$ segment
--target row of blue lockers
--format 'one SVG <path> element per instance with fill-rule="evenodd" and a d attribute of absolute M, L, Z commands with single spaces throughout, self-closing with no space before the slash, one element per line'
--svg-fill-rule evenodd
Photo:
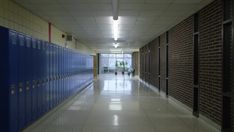
<path fill-rule="evenodd" d="M 86 84 L 92 81 L 93 77 L 93 60 L 92 56 L 79 53 L 76 51 L 53 44 L 45 41 L 39 40 L 18 32 L 0 26 L 0 58 L 1 62 L 0 67 L 0 105 L 1 103 L 0 112 L 0 130 L 4 132 L 17 132 L 21 131 L 70 96 L 78 92 Z"/>

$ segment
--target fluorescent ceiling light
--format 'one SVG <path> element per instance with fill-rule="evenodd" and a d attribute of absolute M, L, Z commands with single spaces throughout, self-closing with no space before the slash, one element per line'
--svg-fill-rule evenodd
<path fill-rule="evenodd" d="M 118 12 L 119 4 L 118 0 L 112 0 L 112 8 L 113 16 L 113 20 L 118 20 Z"/>
<path fill-rule="evenodd" d="M 120 48 L 116 49 L 118 48 L 114 49 L 110 49 L 110 52 L 113 53 L 122 53 L 122 49 Z"/>
<path fill-rule="evenodd" d="M 116 48 L 118 48 L 119 44 L 117 43 L 113 43 L 113 46 Z"/>
<path fill-rule="evenodd" d="M 119 102 L 122 101 L 118 98 L 113 98 L 112 97 L 111 102 Z"/>
<path fill-rule="evenodd" d="M 119 32 L 118 25 L 118 23 L 119 25 L 118 20 L 113 20 L 113 37 L 115 41 L 117 41 L 119 37 Z"/>

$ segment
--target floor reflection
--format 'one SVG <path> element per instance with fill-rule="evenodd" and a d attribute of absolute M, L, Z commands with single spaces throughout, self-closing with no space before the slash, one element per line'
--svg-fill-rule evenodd
<path fill-rule="evenodd" d="M 117 79 L 113 80 L 104 80 L 104 83 L 103 92 L 118 93 L 131 94 L 132 86 L 132 85 L 130 80 L 124 80 Z"/>
<path fill-rule="evenodd" d="M 146 85 L 134 77 L 106 74 L 108 75 L 101 75 L 98 79 L 94 81 L 93 85 L 77 95 L 71 100 L 51 114 L 48 114 L 47 116 L 25 130 L 24 132 L 215 132 L 213 128 L 191 115 L 191 112 L 187 111 L 181 106 L 174 103 L 171 103 L 166 99 L 160 96 L 158 92 L 155 92 Z"/>

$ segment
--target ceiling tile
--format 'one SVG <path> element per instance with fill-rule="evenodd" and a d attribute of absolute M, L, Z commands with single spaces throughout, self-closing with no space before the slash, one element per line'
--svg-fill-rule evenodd
<path fill-rule="evenodd" d="M 18 3 L 35 14 L 51 22 L 57 27 L 62 30 L 66 32 L 74 34 L 80 41 L 85 43 L 89 46 L 95 49 L 104 49 L 113 48 L 112 43 L 114 42 L 113 35 L 112 6 L 111 0 L 14 0 Z M 161 33 L 166 31 L 168 28 L 173 26 L 184 19 L 203 7 L 213 0 L 119 0 L 119 37 L 118 41 L 123 48 L 132 49 L 138 48 L 142 46 L 156 37 Z"/>

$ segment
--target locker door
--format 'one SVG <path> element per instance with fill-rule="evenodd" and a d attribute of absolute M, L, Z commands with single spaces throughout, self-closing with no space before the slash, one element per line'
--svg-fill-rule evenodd
<path fill-rule="evenodd" d="M 56 91 L 55 96 L 56 94 L 56 101 L 55 99 L 56 103 L 55 101 L 56 105 L 58 105 L 58 92 L 59 88 L 58 81 L 58 47 L 59 46 L 55 45 L 55 80 L 56 78 L 55 83 Z"/>
<path fill-rule="evenodd" d="M 46 110 L 46 69 L 45 71 L 46 67 L 46 43 L 44 40 L 42 43 L 42 75 L 43 73 L 42 78 L 43 81 L 42 86 L 43 84 L 42 89 L 42 103 L 43 101 L 42 106 L 42 114 L 44 114 Z"/>
<path fill-rule="evenodd" d="M 61 92 L 62 86 L 61 73 L 61 48 L 59 45 L 59 63 L 58 61 L 59 65 L 58 64 L 59 68 L 59 102 L 60 104 L 62 100 L 61 99 Z"/>
<path fill-rule="evenodd" d="M 49 87 L 50 82 L 49 84 L 50 80 L 49 82 L 50 77 L 49 74 L 50 76 L 49 71 L 49 66 L 50 68 L 49 61 L 49 44 L 47 41 L 46 46 L 46 75 L 47 79 L 46 90 L 46 111 L 49 111 L 49 101 L 50 97 L 49 99 L 50 95 L 49 97 L 50 89 L 50 85 Z"/>
<path fill-rule="evenodd" d="M 51 44 L 51 79 L 52 77 L 51 84 L 52 84 L 51 87 L 51 95 L 52 101 L 51 99 L 52 109 L 54 106 L 54 101 L 55 103 L 54 98 L 55 98 L 54 93 L 55 89 L 54 91 L 54 59 L 55 61 L 54 56 L 54 46 L 55 45 Z"/>
<path fill-rule="evenodd" d="M 40 101 L 42 101 L 41 96 L 41 88 L 42 90 L 41 85 L 41 80 L 42 82 L 41 77 L 41 50 L 42 52 L 41 47 L 41 41 L 39 40 L 37 40 L 37 63 L 36 61 L 37 65 L 37 70 L 36 68 L 37 74 L 36 73 L 37 77 L 37 80 L 38 78 L 37 83 L 37 118 L 39 118 L 41 114 L 41 106 L 42 102 Z"/>
<path fill-rule="evenodd" d="M 68 74 L 67 76 L 68 70 L 67 66 L 69 65 L 68 62 L 68 56 L 67 58 L 68 55 L 66 47 L 65 49 L 65 60 L 64 58 L 65 64 L 64 62 L 65 70 L 65 96 L 67 99 L 68 95 L 68 91 L 67 82 L 68 78 L 67 80 Z"/>
<path fill-rule="evenodd" d="M 25 71 L 26 87 L 26 100 L 25 98 L 26 102 L 26 125 L 29 125 L 31 123 L 32 119 L 31 114 L 32 116 L 32 109 L 31 105 L 32 105 L 31 101 L 32 96 L 31 85 L 31 78 L 32 80 L 31 73 L 31 59 L 32 61 L 31 56 L 32 52 L 31 51 L 32 47 L 31 49 L 31 38 L 27 36 L 25 38 L 26 42 L 25 55 L 25 68 L 24 66 L 25 70 L 23 71 Z"/>
<path fill-rule="evenodd" d="M 65 54 L 64 47 L 62 47 L 62 100 L 66 99 L 65 98 L 65 93 L 64 95 L 65 91 L 64 88 L 65 90 L 64 76 L 64 60 L 65 56 L 64 52 Z"/>
<path fill-rule="evenodd" d="M 18 88 L 19 92 L 18 99 L 18 114 L 19 130 L 22 130 L 25 126 L 26 125 L 25 120 L 25 73 L 24 69 L 25 65 L 25 36 L 21 34 L 18 34 L 19 51 L 18 54 L 19 59 L 18 74 L 18 79 L 19 83 Z"/>
<path fill-rule="evenodd" d="M 33 121 L 36 120 L 37 114 L 37 101 L 38 103 L 37 98 L 37 79 L 38 81 L 37 74 L 37 65 L 38 67 L 37 63 L 38 57 L 37 52 L 38 54 L 37 47 L 37 43 L 36 39 L 32 39 L 32 59 L 33 57 L 32 64 L 32 72 L 33 76 L 32 74 L 33 78 L 32 76 L 33 81 L 32 86 L 32 119 Z"/>
<path fill-rule="evenodd" d="M 18 50 L 17 37 L 17 33 L 14 31 L 9 31 L 9 65 L 10 71 L 9 69 L 10 74 L 9 83 L 10 87 L 9 92 L 9 100 L 10 98 L 9 113 L 9 130 L 10 128 L 9 132 L 17 132 L 18 130 L 18 119 L 17 121 L 18 115 L 18 104 L 17 100 L 18 96 L 18 91 L 17 87 L 18 83 Z"/>
<path fill-rule="evenodd" d="M 49 78 L 50 78 L 49 82 L 50 80 L 49 85 L 49 109 L 53 108 L 52 107 L 52 104 L 53 96 L 52 95 L 53 91 L 53 87 L 52 83 L 53 85 L 52 72 L 52 65 L 53 67 L 52 63 L 52 59 L 53 61 L 52 56 L 52 44 L 49 44 Z"/>

